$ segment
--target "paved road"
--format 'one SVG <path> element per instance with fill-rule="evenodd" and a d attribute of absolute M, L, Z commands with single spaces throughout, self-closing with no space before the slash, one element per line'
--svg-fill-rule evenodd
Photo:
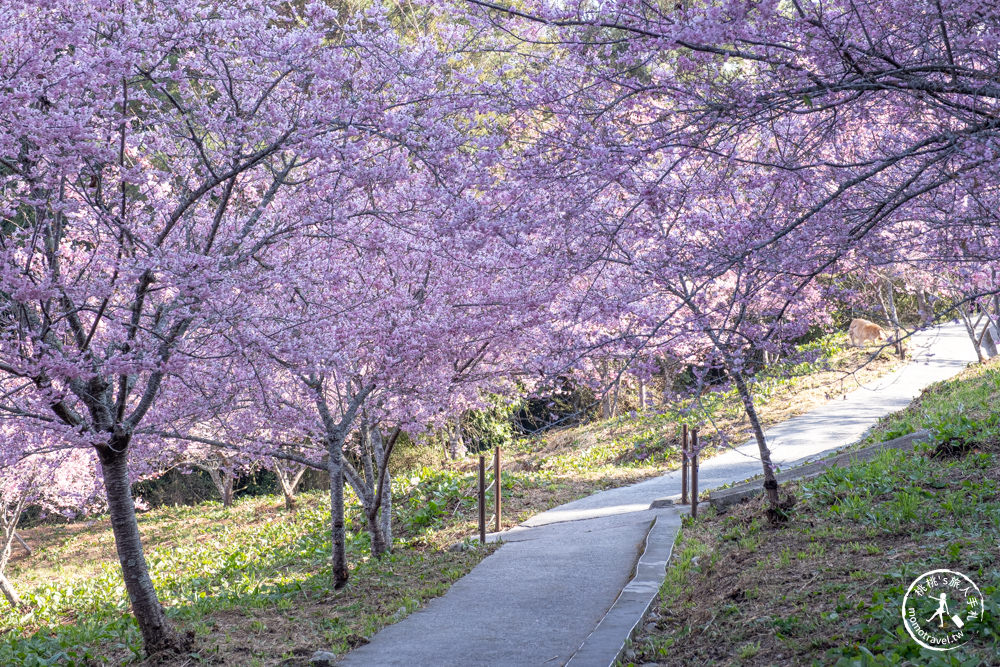
<path fill-rule="evenodd" d="M 652 499 L 680 494 L 680 473 L 674 472 L 641 483 L 596 494 L 541 513 L 502 535 L 504 545 L 422 610 L 379 632 L 370 643 L 348 654 L 340 664 L 364 666 L 555 666 L 567 664 L 606 667 L 620 648 L 628 630 L 638 607 L 615 602 L 623 588 L 650 589 L 648 564 L 639 565 L 640 576 L 629 584 L 647 536 L 669 550 L 680 523 L 678 509 L 648 509 Z M 830 403 L 767 430 L 774 464 L 784 467 L 814 459 L 857 440 L 879 417 L 905 407 L 926 385 L 953 376 L 976 358 L 962 325 L 948 324 L 916 335 L 910 345 L 913 362 Z M 760 472 L 755 443 L 751 442 L 701 463 L 698 486 L 704 490 L 745 479 Z M 654 561 L 654 584 L 663 580 L 662 559 Z"/>

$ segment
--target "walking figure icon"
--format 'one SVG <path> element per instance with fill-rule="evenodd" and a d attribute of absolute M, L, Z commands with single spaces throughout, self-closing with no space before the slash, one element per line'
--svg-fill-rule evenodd
<path fill-rule="evenodd" d="M 944 628 L 944 622 L 945 614 L 948 613 L 948 609 L 946 593 L 941 593 L 939 597 L 938 610 L 929 618 L 925 621 L 930 622 L 937 618 L 939 619 L 939 627 Z"/>
<path fill-rule="evenodd" d="M 984 611 L 984 598 L 975 583 L 964 574 L 951 570 L 940 569 L 927 572 L 914 579 L 904 596 L 901 611 L 905 629 L 918 645 L 933 651 L 947 651 L 966 644 L 978 630 Z"/>
<path fill-rule="evenodd" d="M 939 628 L 944 628 L 945 615 L 950 613 L 948 607 L 946 593 L 941 593 L 939 597 L 938 610 L 929 618 L 925 620 L 928 622 L 932 622 L 935 618 L 939 618 Z M 963 627 L 964 623 L 959 615 L 951 615 L 950 617 L 953 623 L 959 628 Z"/>

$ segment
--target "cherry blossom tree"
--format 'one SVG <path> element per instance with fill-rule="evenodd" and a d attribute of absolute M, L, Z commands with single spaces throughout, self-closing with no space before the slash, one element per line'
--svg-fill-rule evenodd
<path fill-rule="evenodd" d="M 19 429 L 56 431 L 61 446 L 96 450 L 128 596 L 148 653 L 178 649 L 186 643 L 170 627 L 148 574 L 131 496 L 129 469 L 160 461 L 161 438 L 134 436 L 142 426 L 154 430 L 180 412 L 195 413 L 199 406 L 185 403 L 185 380 L 201 366 L 198 356 L 206 337 L 237 316 L 215 308 L 214 295 L 235 289 L 247 266 L 267 267 L 272 248 L 303 235 L 315 219 L 298 203 L 306 192 L 342 178 L 358 181 L 380 177 L 364 168 L 371 139 L 377 150 L 412 142 L 428 153 L 436 149 L 437 100 L 458 99 L 440 91 L 431 57 L 439 52 L 431 41 L 405 41 L 381 9 L 343 13 L 323 2 L 270 5 L 234 0 L 210 5 L 182 0 L 144 5 L 83 1 L 5 6 L 0 51 L 0 170 L 4 227 L 0 255 L 3 326 L 0 335 L 0 365 L 4 414 L 18 419 Z"/>
<path fill-rule="evenodd" d="M 480 402 L 483 390 L 494 388 L 498 379 L 520 367 L 512 362 L 530 347 L 530 335 L 543 319 L 550 292 L 530 269 L 535 254 L 461 223 L 478 204 L 447 189 L 422 188 L 419 181 L 443 173 L 435 169 L 366 191 L 354 214 L 343 199 L 332 209 L 319 200 L 308 203 L 312 211 L 330 214 L 315 227 L 309 240 L 290 244 L 280 279 L 265 269 L 256 273 L 257 289 L 232 291 L 229 310 L 242 313 L 237 326 L 212 338 L 210 358 L 232 360 L 228 372 L 200 389 L 204 405 L 218 405 L 209 420 L 202 416 L 172 426 L 169 436 L 231 449 L 253 449 L 260 456 L 326 469 L 330 480 L 334 583 L 338 588 L 348 581 L 344 528 L 344 487 L 350 485 L 361 506 L 376 557 L 391 548 L 391 453 L 401 431 L 414 437 L 445 422 L 452 415 Z M 488 209 L 475 218 L 482 224 Z"/>
<path fill-rule="evenodd" d="M 17 445 L 4 447 L 0 460 L 0 590 L 12 607 L 19 608 L 23 606 L 21 598 L 5 573 L 15 540 L 19 540 L 17 529 L 24 510 L 31 506 L 46 512 L 56 512 L 72 517 L 100 507 L 97 497 L 100 491 L 95 457 L 91 451 L 64 449 L 41 433 L 22 432 L 10 421 L 0 422 L 0 442 L 16 441 Z M 36 452 L 25 458 L 19 456 L 26 448 Z"/>
<path fill-rule="evenodd" d="M 3 439 L 0 456 L 11 471 L 51 456 L 96 456 L 130 603 L 149 653 L 182 649 L 187 642 L 172 630 L 146 570 L 130 482 L 200 452 L 237 462 L 321 466 L 330 478 L 334 585 L 348 581 L 343 521 L 345 484 L 359 496 L 376 555 L 391 547 L 391 452 L 400 433 L 438 427 L 514 376 L 524 381 L 607 367 L 603 384 L 615 385 L 638 358 L 721 364 L 738 391 L 758 444 L 770 503 L 779 503 L 769 452 L 753 403 L 752 358 L 780 351 L 810 327 L 828 322 L 830 275 L 938 273 L 970 304 L 996 294 L 996 163 L 1000 11 L 986 0 L 665 3 L 579 1 L 335 6 L 320 0 L 271 5 L 242 0 L 127 3 L 38 0 L 0 10 L 0 415 L 26 437 Z M 12 485 L 14 508 L 31 484 Z M 359 467 L 343 455 L 355 446 Z"/>
<path fill-rule="evenodd" d="M 689 346 L 707 338 L 739 389 L 752 423 L 754 406 L 741 386 L 747 348 L 766 347 L 822 318 L 825 305 L 816 277 L 872 267 L 864 257 L 887 249 L 895 264 L 924 256 L 933 233 L 980 239 L 983 225 L 995 225 L 996 201 L 988 174 L 996 167 L 997 9 L 989 3 L 836 1 L 829 3 L 724 1 L 716 3 L 513 3 L 467 0 L 467 18 L 485 32 L 494 28 L 519 41 L 525 58 L 546 59 L 531 71 L 531 95 L 523 101 L 538 111 L 532 162 L 536 182 L 565 184 L 565 216 L 572 217 L 592 250 L 585 264 L 608 275 L 611 263 L 631 268 L 635 279 L 618 278 L 622 298 L 610 300 L 637 321 L 647 317 L 647 331 Z M 763 435 L 757 434 L 768 487 L 773 487 Z M 983 243 L 982 262 L 998 257 L 993 236 Z M 937 257 L 947 265 L 958 259 L 951 250 Z M 659 313 L 634 310 L 644 302 Z"/>

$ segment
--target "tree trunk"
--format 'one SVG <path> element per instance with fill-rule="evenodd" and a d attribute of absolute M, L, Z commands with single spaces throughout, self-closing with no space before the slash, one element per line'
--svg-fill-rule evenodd
<path fill-rule="evenodd" d="M 232 506 L 233 500 L 233 489 L 235 480 L 235 476 L 230 472 L 226 471 L 221 471 L 222 483 L 222 501 L 224 509 Z"/>
<path fill-rule="evenodd" d="M 661 404 L 666 406 L 669 402 L 670 394 L 670 377 L 668 365 L 665 356 L 663 362 L 662 380 L 663 384 L 661 398 Z"/>
<path fill-rule="evenodd" d="M 235 475 L 222 468 L 208 467 L 203 467 L 208 473 L 220 496 L 224 508 L 231 507 L 233 500 L 233 488 L 235 479 Z"/>
<path fill-rule="evenodd" d="M 6 532 L 3 551 L 0 555 L 0 590 L 14 609 L 21 609 L 23 604 L 19 596 L 11 583 L 5 574 L 6 568 L 12 549 L 12 544 L 16 535 L 15 527 L 19 517 L 15 515 L 8 524 L 5 519 L 5 532 Z M 16 514 L 20 514 L 21 503 L 17 503 L 15 510 Z"/>
<path fill-rule="evenodd" d="M 386 542 L 390 549 L 392 544 L 392 531 L 391 512 L 392 506 L 391 477 L 387 468 L 388 462 L 385 463 L 386 469 L 384 475 L 384 484 L 382 493 L 381 512 L 380 518 L 382 525 L 382 531 Z"/>
<path fill-rule="evenodd" d="M 900 330 L 900 325 L 894 297 L 894 287 L 892 283 L 888 278 L 882 281 L 885 291 L 885 299 L 880 301 L 888 321 L 893 328 L 893 337 L 895 352 L 903 359 L 904 353 L 901 341 Z"/>
<path fill-rule="evenodd" d="M 379 558 L 392 549 L 391 526 L 391 477 L 388 471 L 389 455 L 398 435 L 398 430 L 392 437 L 387 448 L 378 424 L 369 422 L 366 418 L 359 429 L 360 443 L 359 448 L 363 474 L 363 479 L 347 470 L 347 479 L 354 489 L 362 505 L 366 523 L 366 528 L 370 538 L 372 555 Z M 379 484 L 380 477 L 382 481 L 380 490 Z"/>
<path fill-rule="evenodd" d="M 149 574 L 136 518 L 128 473 L 127 458 L 128 437 L 113 437 L 109 446 L 100 448 L 98 452 L 101 463 L 110 516 L 118 555 L 126 588 L 132 609 L 140 629 L 147 655 L 168 651 L 175 652 L 184 650 L 185 644 L 168 623 Z"/>
<path fill-rule="evenodd" d="M 601 419 L 609 419 L 611 416 L 611 393 L 609 383 L 609 377 L 608 362 L 605 358 L 601 363 L 601 382 L 602 394 L 600 403 Z"/>
<path fill-rule="evenodd" d="M 379 525 L 380 536 L 384 546 L 384 551 L 375 554 L 379 556 L 392 549 L 391 508 L 391 475 L 389 471 L 389 463 L 392 451 L 398 439 L 400 432 L 399 428 L 392 434 L 388 443 L 383 438 L 381 429 L 376 425 L 370 431 L 370 452 L 372 456 L 374 465 L 373 469 L 371 497 L 374 505 L 380 513 L 376 519 Z M 381 478 L 381 493 L 379 488 Z"/>
<path fill-rule="evenodd" d="M 615 418 L 617 415 L 617 410 L 619 402 L 619 395 L 621 387 L 621 373 L 612 366 L 616 374 L 614 384 L 614 390 L 610 410 L 609 418 Z"/>
<path fill-rule="evenodd" d="M 33 550 L 19 534 L 15 532 L 13 536 L 14 538 L 29 557 L 33 555 Z"/>
<path fill-rule="evenodd" d="M 4 573 L 0 572 L 0 591 L 8 601 L 12 608 L 17 609 L 22 609 L 23 605 L 22 601 L 11 583 Z"/>
<path fill-rule="evenodd" d="M 371 542 L 371 553 L 377 558 L 381 558 L 388 550 L 388 544 L 387 537 L 384 532 L 384 525 L 379 515 L 379 510 L 375 509 L 374 511 L 369 510 L 365 512 L 367 527 Z"/>
<path fill-rule="evenodd" d="M 450 433 L 449 444 L 449 455 L 452 460 L 456 460 L 465 456 L 468 451 L 462 436 L 462 428 L 460 422 L 456 422 Z"/>
<path fill-rule="evenodd" d="M 887 279 L 885 283 L 886 291 L 886 300 L 888 307 L 888 312 L 889 320 L 894 327 L 898 330 L 900 326 L 894 296 L 894 285 Z"/>
<path fill-rule="evenodd" d="M 974 347 L 979 363 L 985 362 L 985 359 L 981 347 L 979 339 L 976 333 L 976 324 L 972 319 L 972 315 L 967 313 L 964 305 L 959 305 L 958 310 L 968 335 Z"/>
<path fill-rule="evenodd" d="M 339 443 L 335 443 L 331 441 L 329 445 L 328 470 L 330 481 L 331 513 L 332 545 L 332 565 L 335 591 L 345 587 L 348 580 L 348 571 L 346 553 L 346 545 L 344 501 L 344 478 L 341 447 Z"/>
<path fill-rule="evenodd" d="M 988 319 L 983 326 L 982 332 L 978 336 L 980 348 L 985 351 L 984 358 L 991 358 L 997 355 L 997 349 L 995 340 L 992 334 L 992 324 Z"/>
<path fill-rule="evenodd" d="M 602 419 L 611 419 L 615 417 L 617 412 L 618 396 L 620 389 L 621 377 L 614 363 L 604 360 L 602 364 L 602 383 L 604 392 L 601 402 L 601 413 Z M 612 375 L 616 376 L 613 382 L 610 380 Z"/>
<path fill-rule="evenodd" d="M 933 313 L 928 304 L 925 290 L 921 289 L 918 289 L 916 295 L 916 299 L 918 311 L 921 321 L 924 326 L 929 326 L 933 321 Z"/>
<path fill-rule="evenodd" d="M 996 356 L 1000 350 L 997 346 L 1000 346 L 1000 333 L 998 333 L 997 327 L 992 323 L 987 323 L 986 328 L 984 344 L 991 357 Z"/>
<path fill-rule="evenodd" d="M 647 389 L 645 380 L 642 376 L 639 379 L 639 395 L 640 411 L 644 411 L 646 407 L 647 403 Z"/>
<path fill-rule="evenodd" d="M 282 483 L 281 486 L 285 504 L 285 509 L 289 511 L 293 510 L 296 505 L 294 496 L 294 492 L 289 485 Z"/>
<path fill-rule="evenodd" d="M 287 471 L 276 458 L 273 462 L 273 469 L 282 491 L 284 497 L 286 510 L 292 510 L 295 506 L 295 495 L 296 489 L 307 468 L 301 464 L 297 469 L 291 472 Z"/>
<path fill-rule="evenodd" d="M 741 372 L 734 370 L 731 366 L 730 371 L 736 385 L 747 416 L 750 422 L 758 447 L 764 475 L 764 487 L 772 509 L 778 509 L 779 504 L 778 485 L 774 472 L 771 456 L 751 395 Z"/>
<path fill-rule="evenodd" d="M 898 329 L 899 325 L 897 313 L 894 300 L 894 288 L 890 280 L 882 277 L 876 285 L 876 293 L 886 319 L 894 328 Z"/>

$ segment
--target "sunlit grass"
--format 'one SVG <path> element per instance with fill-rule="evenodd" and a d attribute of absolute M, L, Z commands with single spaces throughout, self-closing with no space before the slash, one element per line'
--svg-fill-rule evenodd
<path fill-rule="evenodd" d="M 486 551 L 445 552 L 435 534 L 448 522 L 443 509 L 468 500 L 461 497 L 461 481 L 418 475 L 397 482 L 400 506 L 397 516 L 402 537 L 392 554 L 379 561 L 370 557 L 368 538 L 355 511 L 347 515 L 348 555 L 352 565 L 352 583 L 344 593 L 331 592 L 329 514 L 326 493 L 303 494 L 295 511 L 285 511 L 280 497 L 248 498 L 227 509 L 216 503 L 155 509 L 140 518 L 151 576 L 170 617 L 202 638 L 197 650 L 224 656 L 244 643 L 212 628 L 258 624 L 261 633 L 281 623 L 289 610 L 322 609 L 320 616 L 302 622 L 294 631 L 324 649 L 347 651 L 353 637 L 368 635 L 407 614 L 468 571 Z M 109 557 L 99 559 L 73 558 L 109 541 L 107 519 L 100 517 L 84 530 L 76 530 L 64 541 L 48 536 L 53 545 L 40 548 L 31 559 L 17 561 L 11 576 L 31 611 L 22 615 L 7 607 L 0 611 L 0 628 L 7 632 L 0 641 L 0 664 L 87 664 L 93 662 L 124 663 L 140 659 L 142 643 L 133 619 L 127 612 L 127 599 L 116 561 Z M 258 650 L 250 640 L 251 652 L 275 659 L 263 641 Z M 67 531 L 68 526 L 43 526 L 33 533 Z M 441 511 L 431 509 L 439 502 Z"/>
<path fill-rule="evenodd" d="M 765 520 L 761 499 L 721 516 L 709 510 L 698 521 L 685 523 L 661 592 L 655 627 L 638 638 L 634 663 L 689 664 L 728 660 L 734 655 L 744 664 L 945 665 L 997 664 L 1000 659 L 1000 454 L 995 432 L 999 378 L 996 362 L 972 368 L 954 379 L 933 386 L 904 412 L 883 420 L 873 437 L 884 440 L 923 427 L 930 428 L 936 441 L 913 452 L 886 450 L 867 462 L 829 470 L 813 480 L 784 487 L 799 499 L 787 523 L 773 525 Z M 977 583 L 986 600 L 986 617 L 963 628 L 975 639 L 956 651 L 937 653 L 920 648 L 904 631 L 899 608 L 908 585 L 920 573 L 941 568 L 961 571 Z"/>

